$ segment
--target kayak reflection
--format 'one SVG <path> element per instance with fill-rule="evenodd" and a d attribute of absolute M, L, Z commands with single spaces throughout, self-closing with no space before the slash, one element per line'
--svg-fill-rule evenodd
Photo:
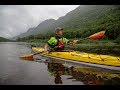
<path fill-rule="evenodd" d="M 96 69 L 85 67 L 79 67 L 70 65 L 70 67 L 67 66 L 67 64 L 65 64 L 65 62 L 59 60 L 53 59 L 38 59 L 37 61 L 37 58 L 33 60 L 29 59 L 25 59 L 25 58 L 22 60 L 34 61 L 44 63 L 47 65 L 48 69 L 48 70 L 50 73 L 50 75 L 55 77 L 54 80 L 55 84 L 63 84 L 63 82 L 61 81 L 63 81 L 61 77 L 62 75 L 71 76 L 71 77 L 65 79 L 69 80 L 71 79 L 73 81 L 79 81 L 84 83 L 82 84 L 89 85 L 120 85 L 120 72 L 113 73 L 107 72 L 99 71 Z"/>
<path fill-rule="evenodd" d="M 55 77 L 54 83 L 55 81 L 55 84 L 62 84 L 62 80 L 61 75 L 64 75 L 68 73 L 65 73 L 69 71 L 65 70 L 69 68 L 67 68 L 60 63 L 48 63 L 48 71 L 52 74 L 50 75 Z"/>
<path fill-rule="evenodd" d="M 54 76 L 55 78 L 54 82 L 56 83 L 54 84 L 61 84 L 63 83 L 62 80 L 61 76 L 63 75 L 67 75 L 72 76 L 66 79 L 72 79 L 72 81 L 80 81 L 84 83 L 86 85 L 120 85 L 120 73 L 113 73 L 99 72 L 94 69 L 88 68 L 82 68 L 74 66 L 69 67 L 62 64 L 63 63 L 57 62 L 52 62 L 54 61 L 47 63 L 48 67 L 48 71 L 50 72 L 51 76 Z"/>

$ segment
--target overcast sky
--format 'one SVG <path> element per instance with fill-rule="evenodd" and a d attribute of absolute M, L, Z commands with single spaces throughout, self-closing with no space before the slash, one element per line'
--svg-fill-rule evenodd
<path fill-rule="evenodd" d="M 29 28 L 37 26 L 41 22 L 47 19 L 54 18 L 52 19 L 57 19 L 62 16 L 63 16 L 72 10 L 73 10 L 79 6 L 80 5 L 0 5 L 0 37 L 10 38 L 20 34 L 28 30 Z"/>

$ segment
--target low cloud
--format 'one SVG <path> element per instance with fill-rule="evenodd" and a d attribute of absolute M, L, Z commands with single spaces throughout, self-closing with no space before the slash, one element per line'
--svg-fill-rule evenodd
<path fill-rule="evenodd" d="M 22 33 L 27 31 L 29 28 L 37 26 L 38 24 L 47 19 L 54 18 L 52 19 L 57 19 L 62 16 L 63 16 L 72 10 L 78 7 L 80 5 L 0 5 L 0 37 L 11 38 Z"/>

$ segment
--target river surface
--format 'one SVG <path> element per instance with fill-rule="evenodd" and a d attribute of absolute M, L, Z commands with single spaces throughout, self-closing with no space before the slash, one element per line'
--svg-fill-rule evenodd
<path fill-rule="evenodd" d="M 33 61 L 20 59 L 19 57 L 26 54 L 30 54 L 32 52 L 29 44 L 20 42 L 1 42 L 0 45 L 0 85 L 112 85 L 110 84 L 114 85 L 119 84 L 120 86 L 120 73 L 119 71 L 115 71 L 111 72 L 107 70 L 106 71 L 101 69 L 99 70 L 97 69 L 84 66 L 80 66 L 78 67 L 71 63 L 71 64 L 63 62 L 63 61 L 52 60 L 48 58 L 42 57 L 40 55 L 36 55 L 35 58 L 39 58 Z"/>

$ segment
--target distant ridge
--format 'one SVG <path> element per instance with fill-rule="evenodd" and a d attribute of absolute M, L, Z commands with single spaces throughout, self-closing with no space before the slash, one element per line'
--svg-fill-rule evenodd
<path fill-rule="evenodd" d="M 30 35 L 43 34 L 47 33 L 48 31 L 52 32 L 56 29 L 55 28 L 59 26 L 64 28 L 64 30 L 69 31 L 73 31 L 78 30 L 82 33 L 84 33 L 82 34 L 89 32 L 87 31 L 92 32 L 94 32 L 92 33 L 99 31 L 103 29 L 106 30 L 110 30 L 111 34 L 112 32 L 112 30 L 119 32 L 115 35 L 119 34 L 118 35 L 120 34 L 120 30 L 118 31 L 116 27 L 119 27 L 120 25 L 119 21 L 120 19 L 120 5 L 80 5 L 80 6 L 66 14 L 66 15 L 61 17 L 56 20 L 52 19 L 48 19 L 42 22 L 36 27 L 28 29 L 28 31 L 19 35 L 13 38 L 16 38 L 21 37 L 19 38 L 25 37 Z"/>

